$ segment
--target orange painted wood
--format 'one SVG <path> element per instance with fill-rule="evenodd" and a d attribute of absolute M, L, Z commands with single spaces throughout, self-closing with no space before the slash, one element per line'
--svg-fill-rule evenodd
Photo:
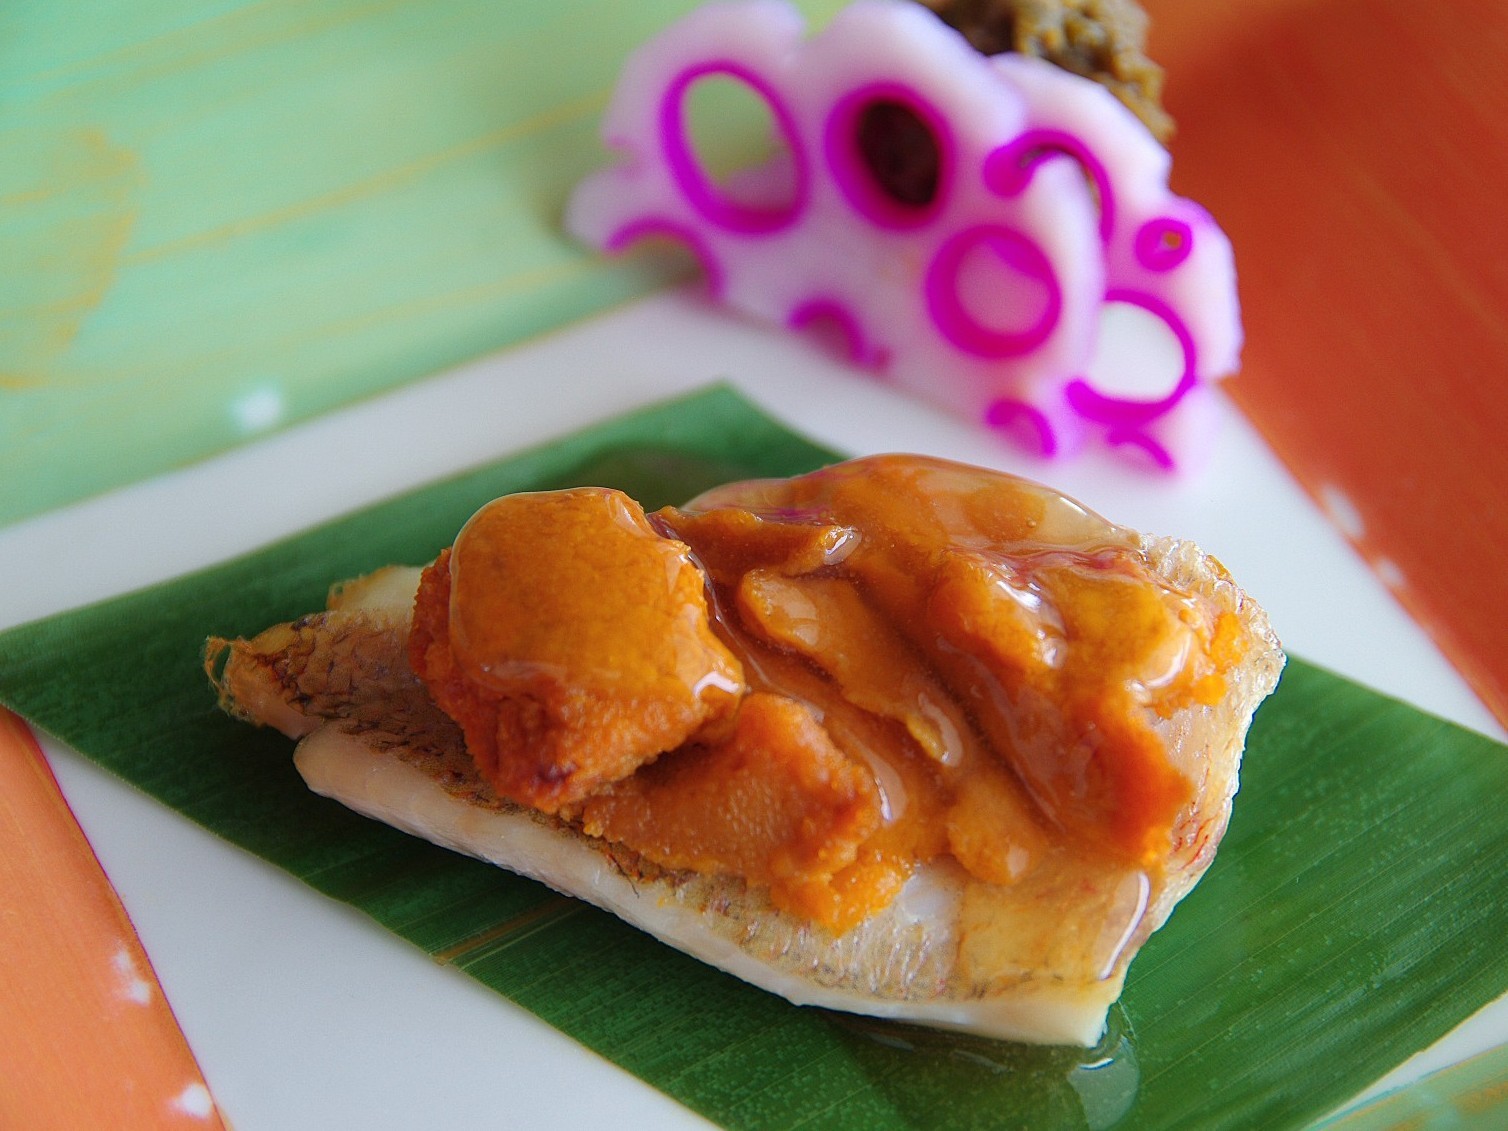
<path fill-rule="evenodd" d="M 0 1128 L 223 1128 L 201 1074 L 128 917 L 68 807 L 34 738 L 17 717 L 0 709 Z"/>
<path fill-rule="evenodd" d="M 1241 0 L 1145 0 L 1154 21 L 1151 52 L 1168 70 L 1167 102 L 1180 127 L 1173 148 L 1176 187 L 1209 207 L 1235 241 L 1248 338 L 1242 373 L 1227 388 L 1273 447 L 1438 643 L 1499 719 L 1508 724 L 1508 315 L 1508 4 L 1500 0 Z"/>

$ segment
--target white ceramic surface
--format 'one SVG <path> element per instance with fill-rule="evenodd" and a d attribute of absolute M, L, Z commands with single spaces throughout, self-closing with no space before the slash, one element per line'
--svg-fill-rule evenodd
<path fill-rule="evenodd" d="M 917 451 L 988 465 L 1046 480 L 1117 521 L 1147 531 L 1192 537 L 1217 555 L 1266 607 L 1290 651 L 1500 739 L 1501 729 L 1245 422 L 1221 401 L 1219 441 L 1209 466 L 1181 480 L 1140 473 L 1097 451 L 1074 464 L 1047 464 L 1022 456 L 993 437 L 829 360 L 811 346 L 713 310 L 692 294 L 666 294 L 303 426 L 271 434 L 221 458 L 0 530 L 0 628 L 206 565 L 371 501 L 710 381 L 727 379 L 788 424 L 844 452 Z M 499 997 L 265 864 L 203 832 L 54 743 L 45 744 L 65 793 L 127 907 L 218 1101 L 237 1129 L 593 1126 L 676 1128 L 707 1124 Z M 1501 1001 L 1386 1081 L 1396 1082 L 1508 1039 L 1508 1008 Z M 251 426 L 277 419 L 276 393 L 271 394 Z"/>

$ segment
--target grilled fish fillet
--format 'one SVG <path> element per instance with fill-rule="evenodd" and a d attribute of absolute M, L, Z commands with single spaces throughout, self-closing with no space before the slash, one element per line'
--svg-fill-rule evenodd
<path fill-rule="evenodd" d="M 436 707 L 405 654 L 419 569 L 394 566 L 332 589 L 327 610 L 269 629 L 251 640 L 210 640 L 205 664 L 228 712 L 299 739 L 294 762 L 311 788 L 375 819 L 526 876 L 597 905 L 675 947 L 790 1001 L 1025 1042 L 1092 1046 L 1103 1032 L 1108 1008 L 1120 995 L 1130 958 L 1207 869 L 1228 820 L 1245 734 L 1255 708 L 1276 684 L 1284 658 L 1263 611 L 1235 585 L 1221 566 L 1188 542 L 1142 537 L 1141 552 L 1156 576 L 1236 617 L 1250 642 L 1221 702 L 1176 713 L 1156 724 L 1174 765 L 1195 783 L 1195 800 L 1179 824 L 1165 872 L 1154 885 L 1136 867 L 1108 868 L 1090 879 L 1075 871 L 1071 883 L 1049 868 L 1012 886 L 982 883 L 945 855 L 919 867 L 892 904 L 840 935 L 774 907 L 765 894 L 734 877 L 666 870 L 558 819 L 500 798 L 474 768 L 457 725 Z"/>

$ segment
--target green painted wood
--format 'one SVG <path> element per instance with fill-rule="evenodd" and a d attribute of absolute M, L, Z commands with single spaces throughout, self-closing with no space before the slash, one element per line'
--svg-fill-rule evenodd
<path fill-rule="evenodd" d="M 693 6 L 692 0 L 260 0 L 9 0 L 0 7 L 0 514 L 0 524 L 209 455 L 252 435 L 454 365 L 666 284 L 675 269 L 639 258 L 608 264 L 572 245 L 558 224 L 569 186 L 604 158 L 595 128 L 626 52 Z M 839 7 L 837 0 L 807 0 L 801 6 L 818 22 Z M 744 130 L 752 156 L 758 131 Z"/>

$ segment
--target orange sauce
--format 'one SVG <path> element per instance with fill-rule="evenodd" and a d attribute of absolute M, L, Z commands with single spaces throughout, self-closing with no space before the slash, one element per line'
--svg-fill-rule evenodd
<path fill-rule="evenodd" d="M 511 495 L 495 501 L 472 518 L 453 545 L 423 576 L 410 648 L 414 668 L 426 678 L 438 703 L 460 723 L 479 768 L 505 796 L 551 813 L 581 800 L 730 715 L 745 689 L 739 663 L 711 632 L 706 615 L 702 577 L 683 546 L 659 536 L 636 503 L 617 492 L 591 488 L 577 491 Z"/>
<path fill-rule="evenodd" d="M 1067 844 L 1075 853 L 1155 874 L 1194 787 L 1170 762 L 1155 726 L 1173 711 L 1218 699 L 1241 646 L 1235 627 L 1153 574 L 1134 536 L 1051 491 L 1015 478 L 921 457 L 884 455 L 793 479 L 735 484 L 646 518 L 625 497 L 595 489 L 501 499 L 479 513 L 421 586 L 411 650 L 416 668 L 463 727 L 479 766 L 505 796 L 549 809 L 666 867 L 738 875 L 769 890 L 775 904 L 842 931 L 888 903 L 919 864 L 946 854 L 986 884 L 1014 885 Z M 526 734 L 511 721 L 524 714 L 536 723 Z"/>

